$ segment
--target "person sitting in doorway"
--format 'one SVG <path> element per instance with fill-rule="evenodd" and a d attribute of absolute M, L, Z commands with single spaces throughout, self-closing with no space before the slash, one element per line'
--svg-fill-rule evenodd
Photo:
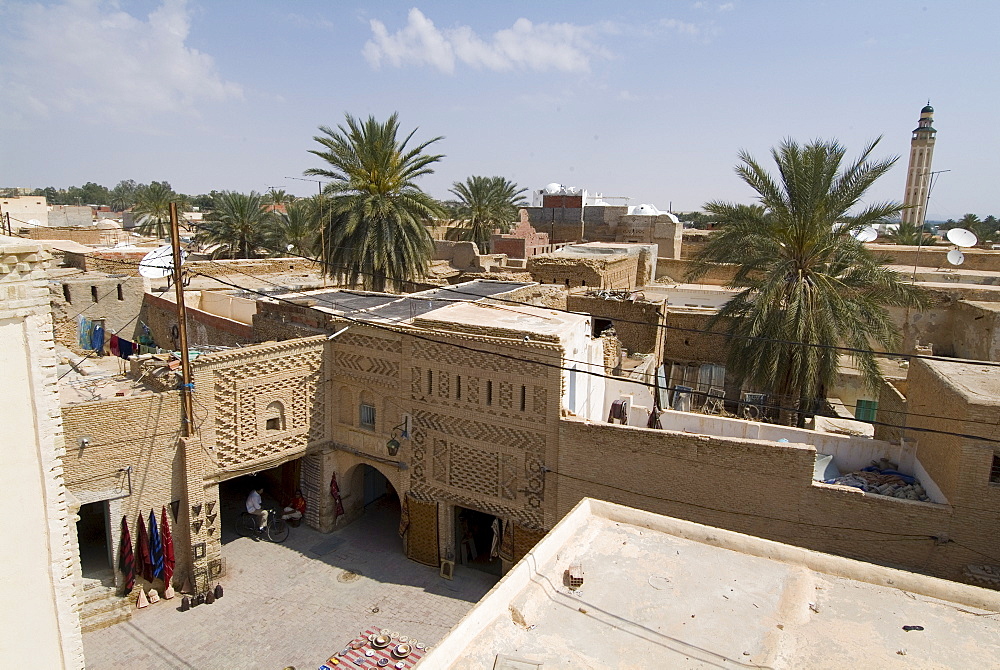
<path fill-rule="evenodd" d="M 253 489 L 248 496 L 246 502 L 246 506 L 247 512 L 257 518 L 258 526 L 258 531 L 263 531 L 266 525 L 268 516 L 268 510 L 262 508 L 262 495 L 264 491 L 263 487 L 257 489 Z"/>
<path fill-rule="evenodd" d="M 293 525 L 297 525 L 304 515 L 306 510 L 306 501 L 300 489 L 297 489 L 293 498 L 289 505 L 284 508 L 282 518 L 287 521 L 292 521 Z"/>

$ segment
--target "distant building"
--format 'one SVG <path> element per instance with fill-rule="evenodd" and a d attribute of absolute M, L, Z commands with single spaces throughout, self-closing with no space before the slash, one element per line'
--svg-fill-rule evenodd
<path fill-rule="evenodd" d="M 18 197 L 8 197 L 0 198 L 0 211 L 4 216 L 6 224 L 6 215 L 10 216 L 10 222 L 13 230 L 23 227 L 48 226 L 48 218 L 49 208 L 45 196 L 20 196 Z"/>
<path fill-rule="evenodd" d="M 918 125 L 912 132 L 910 157 L 903 203 L 906 208 L 902 213 L 902 223 L 923 225 L 926 215 L 925 208 L 929 193 L 933 152 L 935 143 L 936 129 L 932 126 L 934 109 L 929 103 L 921 109 Z"/>
<path fill-rule="evenodd" d="M 592 196 L 585 190 L 553 183 L 534 193 L 533 207 L 526 208 L 530 224 L 540 232 L 547 233 L 551 243 L 602 242 L 656 244 L 664 258 L 680 259 L 683 227 L 677 217 L 650 204 L 643 204 L 635 206 L 610 204 L 607 200 L 618 199 L 597 194 Z"/>
<path fill-rule="evenodd" d="M 508 234 L 494 234 L 491 241 L 492 253 L 497 254 L 506 254 L 508 258 L 519 259 L 526 259 L 537 255 L 551 252 L 555 249 L 550 242 L 548 233 L 539 232 L 531 225 L 526 209 L 520 209 L 520 223 Z"/>

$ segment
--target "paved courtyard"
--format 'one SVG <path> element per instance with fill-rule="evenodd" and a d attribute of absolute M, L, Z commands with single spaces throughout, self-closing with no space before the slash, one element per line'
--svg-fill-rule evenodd
<path fill-rule="evenodd" d="M 223 555 L 227 564 L 227 574 L 222 580 L 225 596 L 212 605 L 201 605 L 181 613 L 179 597 L 136 611 L 130 621 L 84 635 L 87 668 L 216 668 L 313 669 L 369 626 L 385 627 L 434 646 L 497 581 L 497 577 L 473 569 L 457 567 L 453 582 L 439 578 L 437 570 L 405 559 L 396 527 L 399 512 L 375 502 L 361 519 L 333 534 L 321 534 L 303 525 L 294 529 L 284 545 L 224 535 Z"/>

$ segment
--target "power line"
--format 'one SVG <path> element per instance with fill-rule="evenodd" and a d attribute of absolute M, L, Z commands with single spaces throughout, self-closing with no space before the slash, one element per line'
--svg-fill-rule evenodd
<path fill-rule="evenodd" d="M 570 372 L 576 372 L 606 379 L 623 380 L 648 388 L 659 389 L 659 385 L 634 379 L 617 377 L 597 372 L 575 368 L 566 368 L 560 365 L 481 349 L 435 338 L 448 337 L 434 331 L 407 324 L 400 320 L 400 327 L 398 328 L 370 321 L 365 321 L 345 315 L 330 315 L 324 311 L 319 313 L 348 321 L 352 323 L 393 332 L 404 330 L 411 336 L 420 339 L 480 353 L 559 369 Z M 879 425 L 903 430 L 953 436 L 965 439 L 971 439 L 1000 444 L 1000 440 L 987 437 L 920 427 L 904 426 L 872 420 L 867 422 L 873 425 Z M 291 300 L 252 289 L 222 279 L 216 276 L 201 272 L 192 273 L 201 275 L 225 285 L 250 293 L 256 294 L 268 298 L 281 301 L 302 308 L 302 305 Z M 773 403 L 764 403 L 756 402 L 752 403 L 764 408 L 799 413 L 801 408 L 788 407 Z M 115 263 L 135 267 L 139 263 L 118 259 L 108 259 L 98 256 L 93 257 Z M 266 283 L 279 286 L 250 273 L 238 270 L 242 274 Z M 911 413 L 910 415 L 941 420 L 947 420 L 950 418 L 933 415 L 920 415 Z M 436 337 L 424 337 L 413 331 L 420 330 L 434 334 Z M 509 301 L 517 304 L 537 308 L 537 305 L 515 301 Z M 701 395 L 705 394 L 697 391 L 685 388 L 681 390 Z M 676 387 L 665 387 L 663 391 L 677 391 Z M 572 314 L 579 314 L 568 310 L 552 310 Z M 587 365 L 597 365 L 597 364 L 581 361 L 574 361 Z M 480 300 L 483 296 L 469 294 Z M 138 318 L 138 313 L 127 325 Z M 979 422 L 987 425 L 996 426 L 988 422 Z M 211 261 L 221 267 L 226 267 L 215 261 Z M 551 356 L 540 351 L 538 355 Z M 91 254 L 80 254 L 89 258 Z M 322 301 L 319 296 L 315 299 Z M 65 376 L 68 372 L 58 378 Z"/>
<path fill-rule="evenodd" d="M 811 343 L 759 336 L 740 335 L 721 331 L 673 326 L 666 324 L 652 324 L 647 321 L 642 321 L 618 318 L 611 320 L 615 322 L 655 327 L 661 329 L 720 336 L 728 339 L 732 338 L 816 348 L 830 349 L 852 353 L 862 353 L 888 357 L 911 358 L 948 362 L 955 362 L 959 360 L 963 363 L 993 367 L 1000 367 L 1000 362 L 960 359 L 925 354 L 894 352 L 818 343 Z M 319 265 L 334 268 L 339 267 L 323 260 L 263 245 L 265 249 L 292 257 L 310 261 Z M 434 289 L 478 298 L 482 296 L 460 290 L 454 287 L 444 286 Z M 511 304 L 533 307 L 538 307 L 532 303 L 491 296 L 490 299 Z M 577 314 L 571 310 L 554 307 L 545 307 L 548 310 Z M 189 220 L 185 220 L 189 227 L 200 229 L 204 227 Z M 373 273 L 358 271 L 358 275 L 374 277 Z"/>

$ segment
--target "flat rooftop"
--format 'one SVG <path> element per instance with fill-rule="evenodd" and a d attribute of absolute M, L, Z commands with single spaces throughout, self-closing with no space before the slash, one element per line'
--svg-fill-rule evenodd
<path fill-rule="evenodd" d="M 924 363 L 976 404 L 1000 404 L 1000 369 L 994 365 L 984 365 L 971 362 L 931 360 L 924 359 Z"/>
<path fill-rule="evenodd" d="M 583 314 L 576 314 L 530 306 L 485 304 L 477 302 L 458 302 L 441 307 L 419 318 L 417 323 L 447 331 L 449 325 L 455 325 L 474 328 L 488 327 L 500 331 L 510 331 L 511 335 L 523 335 L 527 337 L 542 335 L 561 340 L 572 336 L 573 332 L 590 334 L 590 316 Z"/>
<path fill-rule="evenodd" d="M 586 498 L 495 586 L 424 660 L 429 668 L 545 668 L 838 668 L 859 666 L 886 668 L 958 668 L 993 667 L 1000 652 L 1000 623 L 994 615 L 1000 607 L 1000 593 L 833 556 Z M 564 574 L 574 564 L 582 566 L 584 581 L 575 592 L 565 583 Z"/>
<path fill-rule="evenodd" d="M 505 294 L 532 285 L 530 282 L 515 282 L 477 279 L 452 286 L 436 288 L 404 295 L 350 290 L 336 290 L 301 293 L 297 297 L 317 301 L 313 308 L 332 314 L 346 316 L 359 320 L 377 322 L 409 322 L 416 318 L 457 302 L 472 302 Z"/>

